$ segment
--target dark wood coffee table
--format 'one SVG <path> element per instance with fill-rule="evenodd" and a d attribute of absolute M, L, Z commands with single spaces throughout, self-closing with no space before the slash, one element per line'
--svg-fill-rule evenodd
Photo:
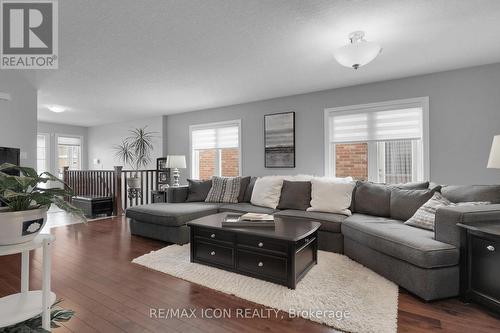
<path fill-rule="evenodd" d="M 238 228 L 222 227 L 221 223 L 228 213 L 220 213 L 197 219 L 187 223 L 191 231 L 191 262 L 208 265 L 283 285 L 295 290 L 297 282 L 317 263 L 317 252 L 318 246 L 317 233 L 320 223 L 304 220 L 281 218 L 275 217 L 275 228 L 264 227 L 260 228 L 253 227 L 245 228 Z"/>

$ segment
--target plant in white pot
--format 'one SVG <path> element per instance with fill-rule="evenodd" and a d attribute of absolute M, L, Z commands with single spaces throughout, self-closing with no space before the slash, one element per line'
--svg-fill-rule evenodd
<path fill-rule="evenodd" d="M 82 211 L 64 200 L 64 198 L 73 195 L 72 190 L 59 179 L 48 172 L 38 174 L 33 168 L 21 167 L 11 164 L 5 163 L 0 166 L 0 200 L 5 206 L 0 209 L 0 245 L 8 245 L 21 243 L 30 241 L 38 234 L 46 223 L 47 215 L 47 211 L 52 203 L 61 209 L 78 217 L 84 222 L 86 221 Z M 63 184 L 63 188 L 41 188 L 40 185 L 50 181 Z M 4 172 L 4 171 L 18 171 L 19 176 Z"/>
<path fill-rule="evenodd" d="M 120 144 L 113 147 L 115 151 L 115 156 L 122 162 L 133 170 L 138 171 L 143 168 L 146 168 L 151 161 L 151 155 L 154 147 L 153 142 L 155 136 L 155 132 L 150 132 L 146 130 L 147 126 L 142 128 L 137 128 L 130 131 L 131 135 L 123 140 Z M 141 179 L 137 171 L 135 172 L 132 177 L 126 179 L 128 188 L 137 189 L 141 187 Z"/>

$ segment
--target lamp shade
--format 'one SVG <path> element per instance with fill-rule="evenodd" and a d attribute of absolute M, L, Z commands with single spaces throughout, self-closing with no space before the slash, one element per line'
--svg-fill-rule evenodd
<path fill-rule="evenodd" d="M 166 167 L 169 168 L 186 168 L 186 159 L 184 155 L 168 155 L 167 158 L 167 163 Z"/>
<path fill-rule="evenodd" d="M 360 42 L 349 44 L 338 49 L 336 51 L 334 54 L 335 59 L 342 65 L 346 67 L 357 68 L 365 65 L 372 61 L 380 54 L 381 50 L 380 45 L 374 42 L 360 41 Z"/>
<path fill-rule="evenodd" d="M 488 163 L 487 168 L 500 168 L 500 135 L 495 135 L 497 136 L 494 136 L 491 149 Z"/>
<path fill-rule="evenodd" d="M 350 43 L 349 44 L 338 49 L 334 53 L 335 59 L 343 66 L 356 69 L 367 64 L 375 59 L 380 53 L 382 49 L 378 43 L 373 42 L 369 42 L 364 39 L 365 33 L 364 31 L 354 31 L 349 36 Z"/>

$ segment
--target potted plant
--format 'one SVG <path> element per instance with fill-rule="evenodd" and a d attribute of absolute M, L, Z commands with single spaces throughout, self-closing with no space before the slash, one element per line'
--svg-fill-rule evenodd
<path fill-rule="evenodd" d="M 141 179 L 137 171 L 146 167 L 151 161 L 151 155 L 154 147 L 153 142 L 155 132 L 149 132 L 146 130 L 147 126 L 143 128 L 137 128 L 130 131 L 131 135 L 123 140 L 120 144 L 113 147 L 115 151 L 115 156 L 122 162 L 130 167 L 131 169 L 136 171 L 133 176 L 126 179 L 128 188 L 137 189 L 141 187 Z"/>
<path fill-rule="evenodd" d="M 79 217 L 83 222 L 87 222 L 81 210 L 64 201 L 64 197 L 72 196 L 72 190 L 59 179 L 46 171 L 39 175 L 33 168 L 21 167 L 11 164 L 5 163 L 0 166 L 0 200 L 6 207 L 0 208 L 0 245 L 8 245 L 22 243 L 32 240 L 41 230 L 46 222 L 48 208 L 53 204 L 65 211 Z M 63 188 L 50 188 L 46 189 L 39 186 L 50 181 L 64 184 Z M 15 171 L 20 175 L 13 175 L 4 171 Z"/>

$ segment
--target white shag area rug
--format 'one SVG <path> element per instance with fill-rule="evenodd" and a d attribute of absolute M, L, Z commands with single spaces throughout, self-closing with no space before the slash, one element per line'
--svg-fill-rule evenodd
<path fill-rule="evenodd" d="M 136 258 L 132 262 L 227 294 L 231 294 L 246 300 L 290 313 L 348 332 L 372 332 L 391 333 L 397 331 L 398 286 L 343 255 L 318 250 L 318 264 L 314 266 L 298 284 L 295 290 L 279 285 L 212 267 L 190 262 L 189 243 L 183 246 L 172 245 Z"/>

